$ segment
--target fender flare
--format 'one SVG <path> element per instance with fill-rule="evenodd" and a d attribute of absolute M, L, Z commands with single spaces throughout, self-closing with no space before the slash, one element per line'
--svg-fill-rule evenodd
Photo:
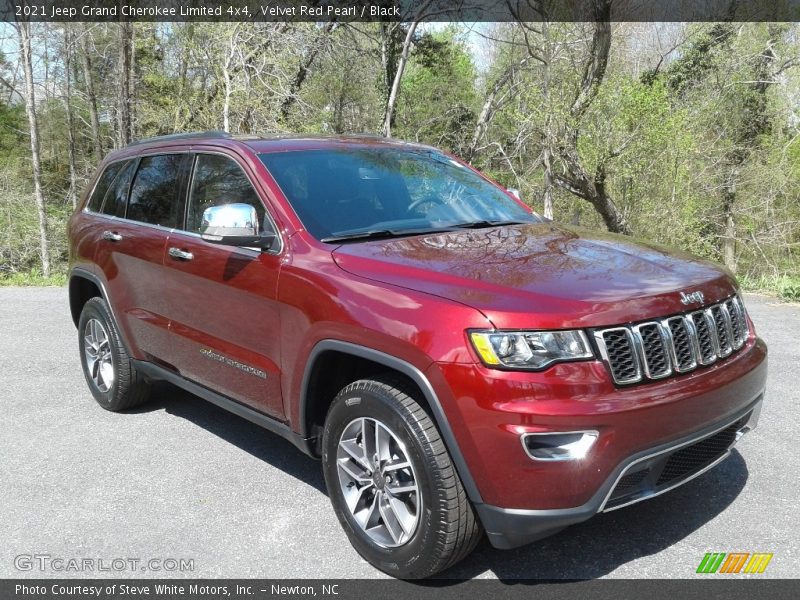
<path fill-rule="evenodd" d="M 437 395 L 424 373 L 410 363 L 381 351 L 351 343 L 332 339 L 325 339 L 317 343 L 309 354 L 302 380 L 300 396 L 300 434 L 304 437 L 308 436 L 306 415 L 307 411 L 308 385 L 313 368 L 320 354 L 326 351 L 335 351 L 372 361 L 397 371 L 410 378 L 421 390 L 432 412 L 436 424 L 470 501 L 474 504 L 482 504 L 482 499 Z"/>
<path fill-rule="evenodd" d="M 130 346 L 124 332 L 119 325 L 119 321 L 116 315 L 114 305 L 111 301 L 104 282 L 95 274 L 85 269 L 78 267 L 73 267 L 70 272 L 69 277 L 69 283 L 75 278 L 81 278 L 89 281 L 95 285 L 100 292 L 101 296 L 108 306 L 111 315 L 114 320 L 118 334 L 126 350 L 130 354 Z M 72 299 L 70 293 L 70 308 L 71 310 Z"/>

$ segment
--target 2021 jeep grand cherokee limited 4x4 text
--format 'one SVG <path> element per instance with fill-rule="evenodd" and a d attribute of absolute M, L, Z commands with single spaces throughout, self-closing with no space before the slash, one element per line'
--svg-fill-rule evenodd
<path fill-rule="evenodd" d="M 328 139 L 239 139 L 212 133 L 161 137 L 129 146 L 106 158 L 69 223 L 71 262 L 69 290 L 84 372 L 94 398 L 107 410 L 123 410 L 146 400 L 153 380 L 167 380 L 284 436 L 309 455 L 321 458 L 332 506 L 356 550 L 378 568 L 398 577 L 423 577 L 448 567 L 468 554 L 484 531 L 497 548 L 525 544 L 589 517 L 660 494 L 700 474 L 723 459 L 740 436 L 755 425 L 765 385 L 767 348 L 755 334 L 731 274 L 708 262 L 626 238 L 551 224 L 458 159 L 429 147 L 363 137 Z"/>

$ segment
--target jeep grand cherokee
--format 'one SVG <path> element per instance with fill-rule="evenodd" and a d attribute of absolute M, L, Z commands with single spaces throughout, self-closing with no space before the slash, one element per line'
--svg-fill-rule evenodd
<path fill-rule="evenodd" d="M 427 577 L 466 557 L 484 532 L 495 547 L 509 548 L 533 541 L 595 515 L 656 496 L 692 479 L 723 460 L 739 437 L 756 424 L 765 385 L 767 348 L 755 334 L 731 273 L 709 262 L 629 238 L 550 223 L 459 159 L 430 147 L 367 137 L 259 139 L 207 133 L 163 137 L 133 144 L 106 157 L 69 223 L 71 264 L 69 292 L 85 378 L 95 399 L 105 409 L 119 412 L 146 401 L 155 380 L 165 380 L 265 427 L 321 461 L 333 509 L 356 550 L 378 568 L 396 577 Z"/>

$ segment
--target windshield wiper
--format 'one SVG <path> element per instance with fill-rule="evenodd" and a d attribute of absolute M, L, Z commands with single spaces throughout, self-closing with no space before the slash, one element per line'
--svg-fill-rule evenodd
<path fill-rule="evenodd" d="M 454 224 L 450 226 L 457 229 L 473 229 L 499 226 L 536 223 L 533 221 L 511 220 L 476 220 L 476 221 Z"/>
<path fill-rule="evenodd" d="M 322 238 L 321 241 L 325 243 L 332 243 L 342 241 L 350 241 L 376 239 L 384 239 L 408 236 L 437 233 L 453 231 L 453 227 L 428 229 L 427 228 L 399 230 L 391 229 L 377 229 L 373 230 L 345 232 Z"/>

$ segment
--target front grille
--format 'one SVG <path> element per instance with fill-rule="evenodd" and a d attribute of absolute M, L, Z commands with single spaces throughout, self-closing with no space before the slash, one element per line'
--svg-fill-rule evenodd
<path fill-rule="evenodd" d="M 595 331 L 595 339 L 616 383 L 622 385 L 663 378 L 674 374 L 692 371 L 700 365 L 709 365 L 730 355 L 743 346 L 749 334 L 743 306 L 737 295 L 722 302 L 696 311 L 659 320 Z"/>

